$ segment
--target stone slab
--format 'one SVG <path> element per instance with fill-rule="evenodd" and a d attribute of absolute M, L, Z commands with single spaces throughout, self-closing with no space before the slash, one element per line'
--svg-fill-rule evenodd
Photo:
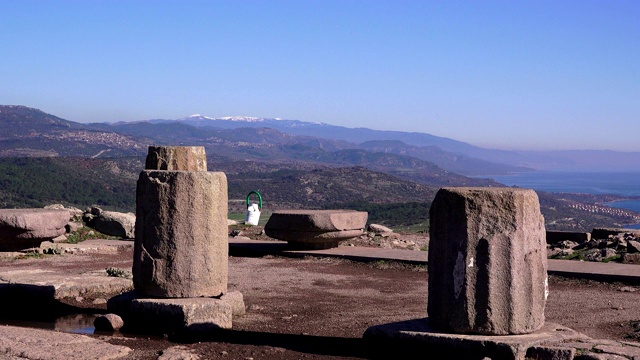
<path fill-rule="evenodd" d="M 111 296 L 132 290 L 133 286 L 131 279 L 108 276 L 104 270 L 78 274 L 65 274 L 49 270 L 39 269 L 17 269 L 0 272 L 0 298 L 11 299 L 20 294 L 19 298 L 28 299 L 57 300 L 67 298 L 73 298 L 90 294 L 109 295 Z"/>
<path fill-rule="evenodd" d="M 107 306 L 108 310 L 121 316 L 124 320 L 126 328 L 141 331 L 148 331 L 164 333 L 191 332 L 204 332 L 219 329 L 231 329 L 233 317 L 245 314 L 245 308 L 242 294 L 238 292 L 230 292 L 218 298 L 175 298 L 169 299 L 145 298 L 134 291 L 113 297 L 108 300 Z"/>
<path fill-rule="evenodd" d="M 447 354 L 446 359 L 480 359 L 487 357 L 494 359 L 511 359 L 524 360 L 529 349 L 543 344 L 548 347 L 557 344 L 560 348 L 564 341 L 570 341 L 590 340 L 590 338 L 569 328 L 553 323 L 547 323 L 540 329 L 530 334 L 514 335 L 476 335 L 445 333 L 437 331 L 431 326 L 428 318 L 411 320 L 374 326 L 367 329 L 362 337 L 374 346 L 380 347 L 381 351 L 392 349 L 401 349 L 409 353 L 416 352 L 420 354 L 432 353 Z"/>
<path fill-rule="evenodd" d="M 132 301 L 131 308 L 132 313 L 139 317 L 146 323 L 156 323 L 169 330 L 190 330 L 203 331 L 221 328 L 229 330 L 232 326 L 232 318 L 233 310 L 230 304 L 219 299 L 207 298 L 177 298 L 175 299 L 136 299 Z M 160 320 L 158 322 L 151 320 Z"/>
<path fill-rule="evenodd" d="M 275 239 L 287 241 L 292 247 L 302 249 L 324 249 L 337 247 L 340 241 L 360 236 L 364 233 L 369 213 L 360 211 L 338 209 L 336 210 L 287 210 L 275 211 L 270 217 L 264 228 L 266 235 Z"/>
<path fill-rule="evenodd" d="M 115 345 L 84 335 L 74 334 L 30 328 L 7 326 L 0 326 L 0 359 L 28 359 L 51 360 L 86 359 L 98 359 L 103 360 L 124 358 L 133 350 L 125 346 Z"/>
<path fill-rule="evenodd" d="M 51 243 L 45 242 L 40 245 L 40 247 L 35 250 L 41 253 L 70 254 L 114 254 L 127 249 L 132 249 L 134 245 L 134 242 L 130 240 L 115 240 L 97 239 L 95 240 L 87 240 L 76 244 L 68 243 Z"/>

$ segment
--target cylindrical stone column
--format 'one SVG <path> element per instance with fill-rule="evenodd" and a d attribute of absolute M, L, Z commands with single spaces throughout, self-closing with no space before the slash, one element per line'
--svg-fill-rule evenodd
<path fill-rule="evenodd" d="M 428 314 L 431 324 L 438 329 L 458 333 L 497 335 L 520 334 L 531 333 L 543 326 L 545 305 L 547 293 L 547 267 L 545 229 L 537 195 L 533 190 L 509 188 L 443 188 L 437 193 L 430 210 L 430 239 L 428 261 L 429 280 L 428 285 Z"/>
<path fill-rule="evenodd" d="M 207 171 L 207 164 L 205 148 L 201 146 L 149 146 L 148 153 L 146 159 L 145 169 L 150 170 L 166 170 L 189 171 Z"/>
<path fill-rule="evenodd" d="M 160 171 L 141 171 L 137 185 L 137 205 L 133 273 L 134 288 L 141 294 L 156 297 L 174 298 L 211 297 L 226 293 L 228 278 L 228 245 L 227 222 L 228 193 L 226 176 L 223 172 Z"/>

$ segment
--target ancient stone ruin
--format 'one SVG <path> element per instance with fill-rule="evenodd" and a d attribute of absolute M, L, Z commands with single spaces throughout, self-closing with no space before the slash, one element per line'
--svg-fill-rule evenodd
<path fill-rule="evenodd" d="M 437 193 L 430 210 L 430 239 L 428 265 L 428 318 L 371 327 L 363 336 L 377 344 L 385 344 L 391 341 L 402 341 L 403 346 L 414 346 L 418 349 L 442 351 L 456 358 L 481 358 L 522 359 L 534 353 L 546 359 L 555 351 L 547 345 L 582 337 L 574 331 L 556 324 L 545 324 L 544 311 L 547 294 L 547 267 L 545 229 L 537 195 L 533 190 L 510 188 L 443 188 Z"/>
<path fill-rule="evenodd" d="M 229 294 L 227 290 L 228 273 L 227 206 L 227 182 L 225 173 L 206 171 L 206 157 L 203 147 L 150 147 L 145 169 L 139 176 L 136 194 L 136 219 L 133 270 L 134 294 L 126 294 L 110 300 L 109 307 L 124 314 L 125 322 L 142 323 L 170 330 L 218 328 L 230 328 L 233 314 L 244 313 L 244 304 L 240 293 Z M 148 167 L 159 167 L 163 170 L 155 169 Z"/>
<path fill-rule="evenodd" d="M 207 166 L 206 155 L 204 147 L 198 146 L 150 146 L 148 152 L 145 163 L 145 169 L 150 170 L 185 171 L 207 171 Z"/>
<path fill-rule="evenodd" d="M 282 210 L 273 212 L 264 228 L 265 234 L 270 237 L 288 242 L 290 247 L 298 249 L 325 249 L 337 247 L 340 241 L 360 236 L 364 233 L 368 216 L 367 212 L 351 210 Z"/>
<path fill-rule="evenodd" d="M 534 190 L 495 188 L 446 188 L 440 190 L 433 201 L 430 216 L 430 225 L 428 313 L 432 325 L 447 331 L 493 335 L 526 334 L 541 328 L 544 323 L 544 311 L 547 289 L 546 244 L 544 222 L 539 206 L 538 198 Z"/>

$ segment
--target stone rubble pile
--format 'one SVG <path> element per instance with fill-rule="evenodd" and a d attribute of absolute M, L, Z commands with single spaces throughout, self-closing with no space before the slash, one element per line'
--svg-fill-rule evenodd
<path fill-rule="evenodd" d="M 629 263 L 640 264 L 640 232 L 627 229 L 593 229 L 592 233 L 585 233 L 589 235 L 579 239 L 575 238 L 572 233 L 567 232 L 563 237 L 561 232 L 555 232 L 547 235 L 547 253 L 549 258 L 556 259 L 574 259 L 578 260 L 602 262 L 611 261 L 620 261 L 624 263 Z"/>

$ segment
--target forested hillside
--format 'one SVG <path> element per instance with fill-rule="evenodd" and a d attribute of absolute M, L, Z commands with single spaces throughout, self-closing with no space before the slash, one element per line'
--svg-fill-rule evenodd
<path fill-rule="evenodd" d="M 82 207 L 93 205 L 99 205 L 107 209 L 126 211 L 132 211 L 135 206 L 135 183 L 137 176 L 130 169 L 135 167 L 140 169 L 142 165 L 141 159 L 124 158 L 111 160 L 78 158 L 49 158 L 0 158 L 0 208 L 40 207 L 54 203 Z"/>
<path fill-rule="evenodd" d="M 313 166 L 303 163 L 270 163 L 246 161 L 240 162 L 224 161 L 214 156 L 209 156 L 209 171 L 224 171 L 228 177 L 230 212 L 242 213 L 246 211 L 245 204 L 246 194 L 255 189 L 263 195 L 266 212 L 287 208 L 306 209 L 346 208 L 370 212 L 369 220 L 393 227 L 423 223 L 428 220 L 428 210 L 432 199 L 439 187 L 408 181 L 385 173 L 371 171 L 363 167 L 341 167 Z M 106 209 L 135 212 L 135 186 L 138 175 L 143 168 L 143 157 L 104 159 L 50 157 L 46 158 L 0 158 L 0 208 L 40 207 L 54 203 L 82 208 L 93 205 L 99 205 Z M 583 199 L 548 193 L 539 193 L 543 212 L 548 229 L 587 230 L 599 226 L 619 226 L 629 221 L 628 217 L 612 214 L 587 212 L 572 206 L 579 202 L 594 203 L 598 198 Z"/>

